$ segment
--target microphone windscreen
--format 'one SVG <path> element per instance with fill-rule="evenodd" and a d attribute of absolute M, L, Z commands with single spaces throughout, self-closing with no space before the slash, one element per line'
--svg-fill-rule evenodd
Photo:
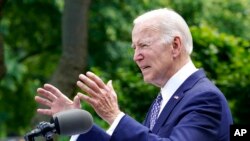
<path fill-rule="evenodd" d="M 84 110 L 80 109 L 72 109 L 64 111 L 55 114 L 53 117 L 54 123 L 58 134 L 63 135 L 67 135 L 69 136 L 77 134 L 82 134 L 88 132 L 91 128 L 93 124 L 93 118 L 90 113 Z"/>

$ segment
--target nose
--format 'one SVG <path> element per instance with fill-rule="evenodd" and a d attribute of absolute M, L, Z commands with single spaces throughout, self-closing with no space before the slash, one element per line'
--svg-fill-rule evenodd
<path fill-rule="evenodd" d="M 141 52 L 136 48 L 134 51 L 134 54 L 133 59 L 135 62 L 140 61 L 143 59 L 143 56 Z"/>

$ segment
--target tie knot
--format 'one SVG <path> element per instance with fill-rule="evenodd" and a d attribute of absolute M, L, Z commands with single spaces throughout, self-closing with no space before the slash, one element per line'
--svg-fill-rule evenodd
<path fill-rule="evenodd" d="M 156 99 L 156 102 L 159 103 L 162 101 L 162 95 L 163 94 L 159 93 Z"/>

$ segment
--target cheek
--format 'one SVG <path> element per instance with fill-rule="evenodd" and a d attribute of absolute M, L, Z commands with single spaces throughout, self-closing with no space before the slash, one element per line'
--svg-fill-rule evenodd
<path fill-rule="evenodd" d="M 158 73 L 160 75 L 165 74 L 169 69 L 172 65 L 173 63 L 170 57 L 166 55 L 161 55 L 163 56 L 158 56 L 158 60 L 157 58 L 156 62 L 154 62 L 154 66 L 157 72 L 155 73 Z"/>
<path fill-rule="evenodd" d="M 159 54 L 155 56 L 155 64 L 157 64 L 157 66 L 161 67 L 166 66 L 171 60 L 171 56 L 170 58 L 169 54 L 165 53 L 157 53 Z"/>

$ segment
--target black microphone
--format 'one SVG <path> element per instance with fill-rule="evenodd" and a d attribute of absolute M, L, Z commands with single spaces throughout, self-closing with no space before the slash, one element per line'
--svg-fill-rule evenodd
<path fill-rule="evenodd" d="M 88 132 L 91 128 L 93 124 L 93 119 L 90 113 L 84 110 L 78 109 L 71 109 L 73 110 L 68 110 L 64 112 L 60 112 L 54 115 L 53 118 L 55 126 L 57 130 L 57 133 L 63 135 L 72 135 L 84 133 Z"/>
<path fill-rule="evenodd" d="M 37 126 L 37 128 L 26 134 L 24 138 L 25 138 L 26 141 L 34 141 L 34 137 L 42 135 L 48 139 L 48 140 L 51 139 L 53 134 L 56 133 L 62 135 L 67 135 L 69 136 L 77 134 L 82 134 L 88 132 L 91 128 L 93 124 L 93 119 L 90 113 L 84 110 L 80 109 L 72 109 L 68 110 L 61 112 L 58 113 L 53 116 L 50 123 L 48 122 L 40 122 Z"/>

